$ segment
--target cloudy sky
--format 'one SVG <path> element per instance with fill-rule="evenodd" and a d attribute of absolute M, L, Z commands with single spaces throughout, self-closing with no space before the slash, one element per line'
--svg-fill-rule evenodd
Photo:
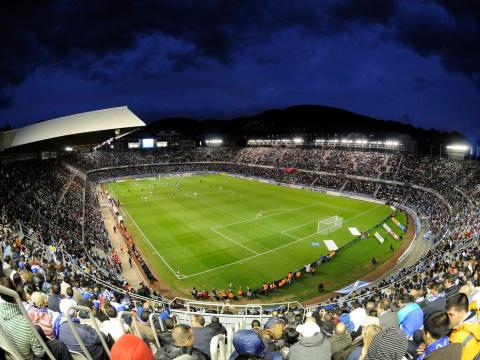
<path fill-rule="evenodd" d="M 149 121 L 168 116 L 214 117 L 227 118 L 300 104 L 318 104 L 338 107 L 384 119 L 399 120 L 423 127 L 449 130 L 456 129 L 468 136 L 480 136 L 480 1 L 417 0 L 405 1 L 378 0 L 274 1 L 164 1 L 154 0 L 126 1 L 34 0 L 5 2 L 0 13 L 0 127 L 8 123 L 15 127 L 63 115 L 115 106 L 127 105 L 143 119 Z"/>

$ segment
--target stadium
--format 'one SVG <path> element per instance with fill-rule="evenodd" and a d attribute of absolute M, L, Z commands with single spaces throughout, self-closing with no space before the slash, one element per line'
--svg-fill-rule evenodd
<path fill-rule="evenodd" d="M 385 140 L 382 145 L 357 139 L 306 143 L 298 137 L 279 145 L 247 141 L 244 146 L 224 145 L 219 138 L 197 147 L 165 146 L 156 138 L 143 138 L 144 123 L 127 108 L 123 107 L 68 116 L 3 133 L 2 196 L 2 230 L 4 274 L 22 274 L 15 279 L 31 279 L 23 295 L 47 288 L 58 280 L 60 293 L 71 287 L 76 304 L 72 309 L 85 310 L 85 298 L 111 302 L 117 308 L 119 321 L 124 321 L 139 304 L 149 304 L 148 317 L 139 319 L 136 330 L 141 334 L 145 319 L 152 346 L 161 347 L 162 314 L 167 313 L 186 325 L 199 313 L 208 324 L 215 318 L 226 327 L 226 333 L 212 339 L 211 357 L 220 359 L 233 351 L 231 340 L 235 331 L 248 327 L 256 319 L 262 326 L 271 321 L 273 311 L 297 319 L 311 313 L 343 314 L 358 303 L 369 308 L 380 299 L 395 299 L 406 290 L 416 299 L 426 296 L 425 290 L 441 285 L 429 279 L 444 279 L 443 291 L 464 291 L 476 300 L 476 256 L 478 249 L 478 201 L 480 168 L 476 160 L 457 159 L 466 149 L 450 150 L 454 158 L 437 158 L 410 153 L 397 141 Z M 51 149 L 40 153 L 42 160 L 30 152 L 39 147 Z M 452 276 L 458 277 L 458 284 L 449 285 Z M 80 344 L 79 353 L 87 353 Z"/>
<path fill-rule="evenodd" d="M 322 6 L 308 2 L 220 3 L 121 2 L 67 3 L 54 0 L 40 8 L 34 4 L 8 4 L 2 17 L 3 35 L 0 95 L 0 359 L 17 360 L 188 360 L 480 360 L 480 198 L 479 91 L 478 6 L 431 1 L 406 7 L 407 2 L 374 2 L 360 6 L 344 0 L 334 0 Z"/>

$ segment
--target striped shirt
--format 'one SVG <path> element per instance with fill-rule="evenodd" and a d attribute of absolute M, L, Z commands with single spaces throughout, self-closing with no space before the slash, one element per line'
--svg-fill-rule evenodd
<path fill-rule="evenodd" d="M 28 321 L 22 314 L 17 304 L 13 304 L 5 302 L 0 302 L 0 325 L 8 336 L 13 345 L 17 350 L 24 360 L 32 360 L 34 355 L 41 358 L 45 353 L 45 351 L 33 333 L 29 326 Z"/>

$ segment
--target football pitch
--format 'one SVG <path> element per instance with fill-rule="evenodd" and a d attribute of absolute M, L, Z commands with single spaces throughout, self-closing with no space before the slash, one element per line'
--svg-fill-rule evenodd
<path fill-rule="evenodd" d="M 352 242 L 357 236 L 353 235 L 349 228 L 356 228 L 361 232 L 374 228 L 386 239 L 382 245 L 372 235 L 366 239 L 355 241 L 332 260 L 320 266 L 315 276 L 301 281 L 285 290 L 278 291 L 279 295 L 287 298 L 294 294 L 299 298 L 314 297 L 318 282 L 325 283 L 327 291 L 337 289 L 356 280 L 370 270 L 372 256 L 382 263 L 392 255 L 390 244 L 396 249 L 400 246 L 400 241 L 393 240 L 380 226 L 392 212 L 390 206 L 364 201 L 219 174 L 204 174 L 192 176 L 178 176 L 155 178 L 127 179 L 106 184 L 109 193 L 121 203 L 121 211 L 129 231 L 142 253 L 157 275 L 180 295 L 188 293 L 192 286 L 202 289 L 224 289 L 230 286 L 257 289 L 265 282 L 271 282 L 285 276 L 287 272 L 297 270 L 329 253 L 323 240 L 333 240 L 339 248 Z M 330 227 L 323 221 L 334 217 L 342 218 L 341 227 L 332 232 L 322 231 Z M 388 220 L 388 224 L 399 236 L 403 233 Z M 405 225 L 406 217 L 400 212 L 396 217 Z"/>

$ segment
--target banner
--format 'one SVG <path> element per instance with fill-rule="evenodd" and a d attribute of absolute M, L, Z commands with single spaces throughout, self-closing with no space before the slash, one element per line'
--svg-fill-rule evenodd
<path fill-rule="evenodd" d="M 351 234 L 355 236 L 360 236 L 361 234 L 361 232 L 355 227 L 350 227 L 348 228 Z"/>
<path fill-rule="evenodd" d="M 375 236 L 380 243 L 383 243 L 384 242 L 384 238 L 377 232 L 376 231 Z"/>
<path fill-rule="evenodd" d="M 391 219 L 393 223 L 399 227 L 404 233 L 406 230 L 405 226 L 400 223 L 395 217 L 392 217 Z"/>
<path fill-rule="evenodd" d="M 295 173 L 296 171 L 296 169 L 292 167 L 284 167 L 283 172 L 287 174 Z"/>
<path fill-rule="evenodd" d="M 326 246 L 329 251 L 334 251 L 338 250 L 338 246 L 336 244 L 333 240 L 324 240 L 324 242 Z"/>
<path fill-rule="evenodd" d="M 392 230 L 385 222 L 383 225 L 383 228 L 396 240 L 400 239 L 399 238 L 398 235 L 394 232 Z"/>

